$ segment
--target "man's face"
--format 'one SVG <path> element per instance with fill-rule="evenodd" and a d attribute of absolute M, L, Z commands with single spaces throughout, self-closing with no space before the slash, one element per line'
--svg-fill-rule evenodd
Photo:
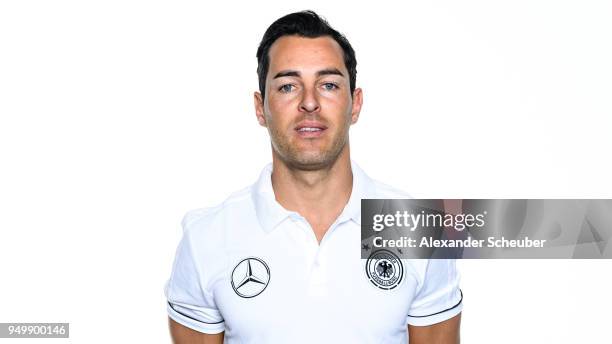
<path fill-rule="evenodd" d="M 350 125 L 357 121 L 362 101 L 361 89 L 356 89 L 351 98 L 349 76 L 344 63 L 342 48 L 330 37 L 307 38 L 296 36 L 283 36 L 274 42 L 269 51 L 270 64 L 266 81 L 265 101 L 257 91 L 255 95 L 255 103 L 258 120 L 261 125 L 267 127 L 271 138 L 274 154 L 289 166 L 305 170 L 317 170 L 331 165 L 341 153 L 348 153 L 348 134 Z"/>

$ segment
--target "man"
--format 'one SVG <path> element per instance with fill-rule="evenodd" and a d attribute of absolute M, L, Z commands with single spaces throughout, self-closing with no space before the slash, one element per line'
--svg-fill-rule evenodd
<path fill-rule="evenodd" d="M 234 194 L 217 207 L 189 211 L 183 220 L 184 236 L 178 248 L 171 277 L 166 286 L 171 334 L 175 343 L 303 343 L 407 343 L 451 343 L 458 343 L 462 294 L 458 288 L 458 277 L 453 260 L 394 260 L 400 265 L 385 265 L 382 273 L 386 276 L 402 271 L 391 289 L 376 284 L 366 276 L 366 262 L 360 258 L 360 199 L 365 198 L 403 198 L 404 194 L 369 178 L 350 158 L 349 127 L 357 122 L 362 104 L 362 90 L 355 87 L 356 63 L 354 51 L 347 40 L 312 11 L 288 14 L 273 23 L 265 33 L 257 53 L 260 92 L 254 94 L 256 116 L 260 125 L 268 128 L 272 149 L 272 164 L 266 167 L 255 184 Z"/>

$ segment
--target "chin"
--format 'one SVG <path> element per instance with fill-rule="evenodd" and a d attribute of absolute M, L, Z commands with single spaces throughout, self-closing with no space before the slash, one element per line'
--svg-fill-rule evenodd
<path fill-rule="evenodd" d="M 287 166 L 294 169 L 306 171 L 313 171 L 325 169 L 331 167 L 335 163 L 346 146 L 337 144 L 330 147 L 315 147 L 311 146 L 307 147 L 300 147 L 297 145 L 273 145 L 276 154 L 283 162 Z"/>
<path fill-rule="evenodd" d="M 320 153 L 313 154 L 299 154 L 298 156 L 294 156 L 286 160 L 287 165 L 301 170 L 311 171 L 323 169 L 333 165 L 337 158 L 337 156 L 331 156 L 330 154 Z"/>

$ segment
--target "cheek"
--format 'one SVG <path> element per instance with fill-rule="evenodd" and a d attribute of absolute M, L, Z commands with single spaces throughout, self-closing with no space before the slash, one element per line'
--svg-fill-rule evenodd
<path fill-rule="evenodd" d="M 292 103 L 286 99 L 275 99 L 271 98 L 267 103 L 264 109 L 268 120 L 268 123 L 271 124 L 278 129 L 290 125 L 294 107 Z"/>
<path fill-rule="evenodd" d="M 345 109 L 350 106 L 351 100 L 350 94 L 349 94 L 344 90 L 341 90 L 333 92 L 321 92 L 319 96 L 321 102 L 327 104 L 335 109 Z"/>
<path fill-rule="evenodd" d="M 296 93 L 291 95 L 283 95 L 277 94 L 271 95 L 268 101 L 269 108 L 273 111 L 280 112 L 284 112 L 289 111 L 297 107 L 296 103 L 299 103 L 299 98 L 296 91 Z"/>
<path fill-rule="evenodd" d="M 285 112 L 282 110 L 286 109 L 286 104 L 280 102 L 276 100 L 274 101 L 270 101 L 268 107 L 269 112 L 271 116 L 277 117 L 279 114 Z"/>
<path fill-rule="evenodd" d="M 352 109 L 352 104 L 348 98 L 335 96 L 335 97 L 330 96 L 326 96 L 321 98 L 321 106 L 324 114 L 327 114 L 329 118 L 333 117 L 333 121 L 335 122 L 344 124 L 346 122 L 350 122 L 350 120 Z"/>

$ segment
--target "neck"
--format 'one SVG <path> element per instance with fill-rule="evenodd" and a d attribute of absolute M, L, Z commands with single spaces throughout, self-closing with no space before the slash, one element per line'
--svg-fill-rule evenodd
<path fill-rule="evenodd" d="M 352 190 L 353 177 L 351 167 L 348 143 L 334 162 L 328 166 L 317 170 L 300 170 L 286 164 L 273 152 L 273 160 L 272 184 L 277 202 L 288 210 L 297 212 L 309 222 L 315 233 L 316 237 L 320 241 L 327 230 L 340 214 L 349 200 Z"/>

